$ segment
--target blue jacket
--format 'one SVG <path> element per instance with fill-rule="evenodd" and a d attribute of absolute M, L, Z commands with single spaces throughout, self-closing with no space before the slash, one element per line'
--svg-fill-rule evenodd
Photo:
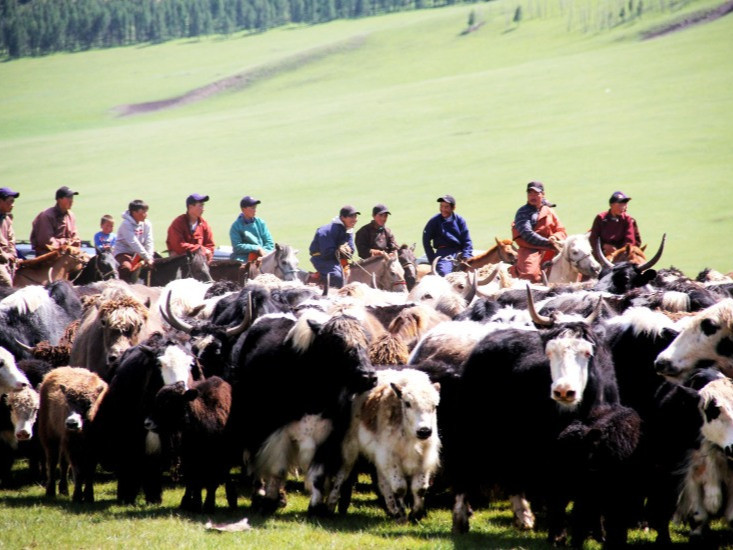
<path fill-rule="evenodd" d="M 229 233 L 233 251 L 230 258 L 234 260 L 238 260 L 242 262 L 247 262 L 249 253 L 257 251 L 260 247 L 269 252 L 273 251 L 275 247 L 273 239 L 264 221 L 259 218 L 255 218 L 250 223 L 246 223 L 243 214 L 240 214 L 230 228 Z"/>
<path fill-rule="evenodd" d="M 472 243 L 469 231 L 465 219 L 454 213 L 447 220 L 439 213 L 428 220 L 423 232 L 423 244 L 429 262 L 432 262 L 436 256 L 443 256 L 461 251 L 465 257 L 471 257 L 473 254 Z M 445 254 L 439 249 L 446 249 Z"/>
<path fill-rule="evenodd" d="M 348 243 L 353 253 L 355 249 L 352 233 L 348 232 L 343 224 L 338 217 L 329 223 L 318 228 L 310 245 L 309 250 L 311 257 L 311 261 L 316 268 L 319 269 L 338 263 L 335 254 L 337 249 L 343 244 Z"/>

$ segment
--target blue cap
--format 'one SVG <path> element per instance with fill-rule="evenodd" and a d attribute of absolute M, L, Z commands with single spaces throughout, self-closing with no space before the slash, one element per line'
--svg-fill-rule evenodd
<path fill-rule="evenodd" d="M 11 188 L 7 187 L 3 187 L 1 188 L 0 189 L 0 199 L 5 199 L 10 197 L 15 198 L 19 197 L 20 193 L 12 190 Z"/>
<path fill-rule="evenodd" d="M 611 196 L 609 200 L 609 204 L 618 203 L 625 203 L 631 200 L 631 198 L 621 191 L 615 191 Z"/>
<path fill-rule="evenodd" d="M 189 195 L 186 200 L 186 206 L 191 205 L 200 202 L 205 202 L 209 200 L 209 196 L 196 193 L 192 193 L 194 194 Z"/>
<path fill-rule="evenodd" d="M 253 197 L 248 195 L 243 197 L 240 202 L 240 208 L 242 208 L 254 206 L 261 203 L 261 201 Z"/>

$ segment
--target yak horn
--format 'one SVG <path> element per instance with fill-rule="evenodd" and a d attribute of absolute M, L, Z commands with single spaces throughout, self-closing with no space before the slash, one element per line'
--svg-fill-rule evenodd
<path fill-rule="evenodd" d="M 501 269 L 500 265 L 496 265 L 496 266 L 489 275 L 480 280 L 477 280 L 477 286 L 481 286 L 489 284 L 495 279 Z"/>
<path fill-rule="evenodd" d="M 603 304 L 604 300 L 603 296 L 601 296 L 593 310 L 584 320 L 588 325 L 592 325 L 596 320 L 599 316 L 603 308 Z"/>
<path fill-rule="evenodd" d="M 440 257 L 436 256 L 436 257 L 432 263 L 431 266 L 431 270 L 430 274 L 437 274 L 437 264 L 440 259 Z"/>
<path fill-rule="evenodd" d="M 15 339 L 16 343 L 24 350 L 27 352 L 32 353 L 34 349 L 34 348 L 22 342 L 16 338 Z"/>
<path fill-rule="evenodd" d="M 541 269 L 541 274 L 544 287 L 545 286 L 549 287 L 549 282 L 548 278 L 547 273 L 545 270 Z"/>
<path fill-rule="evenodd" d="M 373 271 L 371 274 L 371 280 L 372 288 L 377 289 L 376 275 Z"/>
<path fill-rule="evenodd" d="M 174 328 L 183 332 L 190 334 L 193 329 L 193 325 L 187 323 L 178 317 L 172 312 L 171 305 L 171 291 L 169 290 L 166 297 L 165 309 L 164 313 L 162 310 L 164 320 L 170 324 Z"/>
<path fill-rule="evenodd" d="M 477 276 L 475 271 L 466 273 L 469 279 L 470 285 L 469 292 L 466 297 L 466 305 L 470 304 L 474 298 L 476 294 L 477 288 Z"/>
<path fill-rule="evenodd" d="M 639 266 L 639 271 L 643 272 L 649 269 L 655 265 L 659 260 L 661 258 L 666 240 L 666 233 L 664 233 L 658 250 L 654 256 L 647 262 Z"/>
<path fill-rule="evenodd" d="M 232 338 L 240 334 L 249 327 L 252 321 L 253 314 L 252 305 L 252 293 L 250 290 L 248 293 L 248 300 L 247 313 L 245 317 L 239 325 L 235 327 L 231 327 L 226 329 L 225 333 L 228 338 Z"/>
<path fill-rule="evenodd" d="M 526 289 L 527 287 L 528 310 L 533 321 L 536 325 L 550 327 L 554 325 L 554 320 L 550 317 L 545 316 L 541 316 L 536 310 L 532 294 L 531 288 L 528 283 Z"/>
<path fill-rule="evenodd" d="M 602 265 L 608 268 L 612 268 L 614 264 L 605 257 L 602 251 L 600 243 L 600 237 L 595 241 L 593 250 L 594 250 L 596 258 Z"/>

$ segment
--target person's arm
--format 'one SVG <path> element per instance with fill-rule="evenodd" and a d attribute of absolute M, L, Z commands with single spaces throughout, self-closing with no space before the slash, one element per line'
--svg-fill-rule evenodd
<path fill-rule="evenodd" d="M 101 231 L 94 234 L 93 240 L 95 248 L 100 249 L 100 250 L 103 248 L 104 244 L 101 239 L 103 234 Z"/>
<path fill-rule="evenodd" d="M 595 217 L 590 231 L 589 240 L 592 248 L 595 248 L 595 243 L 600 236 L 601 225 L 602 223 L 602 218 L 600 214 Z"/>
<path fill-rule="evenodd" d="M 357 252 L 360 258 L 365 259 L 371 257 L 370 246 L 368 231 L 368 226 L 366 225 L 360 228 L 356 233 L 354 241 L 356 246 Z"/>
<path fill-rule="evenodd" d="M 465 258 L 470 258 L 473 254 L 472 242 L 469 230 L 466 222 L 464 218 L 459 218 L 460 222 L 459 224 L 460 234 L 460 241 L 462 245 L 462 253 Z"/>
<path fill-rule="evenodd" d="M 73 213 L 69 211 L 65 220 L 65 225 L 68 237 L 60 240 L 68 245 L 77 247 L 81 246 L 81 241 L 76 224 L 75 217 Z"/>
<path fill-rule="evenodd" d="M 213 235 L 210 225 L 206 222 L 202 221 L 203 229 L 203 246 L 208 255 L 209 262 L 213 257 L 215 246 Z"/>
<path fill-rule="evenodd" d="M 336 233 L 337 233 L 336 229 L 332 226 L 330 230 L 320 235 L 318 239 L 320 253 L 323 259 L 334 260 L 336 259 L 335 254 L 337 247 L 338 249 L 339 244 Z"/>
<path fill-rule="evenodd" d="M 45 211 L 38 214 L 32 224 L 32 229 L 30 237 L 31 245 L 38 256 L 49 251 L 45 246 L 55 240 L 54 233 L 51 221 Z"/>
<path fill-rule="evenodd" d="M 145 226 L 147 234 L 147 238 L 144 247 L 145 254 L 141 254 L 147 263 L 152 263 L 154 259 L 154 243 L 153 230 L 152 223 L 146 220 L 145 222 Z"/>
<path fill-rule="evenodd" d="M 640 242 L 637 242 L 636 233 L 637 233 L 636 226 L 634 219 L 629 217 L 625 220 L 624 229 L 624 244 L 629 244 L 639 246 Z"/>
<path fill-rule="evenodd" d="M 243 229 L 242 223 L 241 225 L 237 219 L 232 225 L 230 229 L 230 239 L 233 249 L 233 253 L 237 256 L 246 258 L 249 253 L 258 251 L 260 247 L 260 243 L 257 242 L 253 235 Z"/>
<path fill-rule="evenodd" d="M 192 252 L 200 247 L 198 244 L 193 244 L 186 242 L 186 236 L 187 229 L 184 225 L 187 223 L 185 219 L 181 222 L 177 217 L 168 228 L 167 239 L 166 243 L 169 251 L 179 255 L 185 255 L 188 251 Z"/>
<path fill-rule="evenodd" d="M 517 213 L 515 219 L 515 227 L 524 241 L 525 241 L 530 245 L 540 248 L 554 248 L 549 239 L 543 237 L 534 231 L 531 224 L 531 215 L 532 213 L 530 209 L 520 209 Z"/>
<path fill-rule="evenodd" d="M 426 255 L 429 263 L 433 264 L 432 263 L 435 257 L 435 252 L 431 246 L 431 242 L 433 233 L 433 229 L 432 224 L 433 219 L 430 219 L 426 225 L 423 232 L 423 244 Z"/>

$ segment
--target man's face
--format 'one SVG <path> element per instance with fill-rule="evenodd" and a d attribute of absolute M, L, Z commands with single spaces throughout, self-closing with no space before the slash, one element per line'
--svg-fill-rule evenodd
<path fill-rule="evenodd" d="M 256 217 L 257 205 L 255 204 L 256 205 L 242 207 L 241 210 L 246 219 L 251 219 L 255 217 Z"/>
<path fill-rule="evenodd" d="M 140 223 L 146 219 L 148 215 L 148 210 L 144 209 L 140 209 L 140 210 L 131 211 L 131 215 L 134 220 L 138 223 Z"/>
<path fill-rule="evenodd" d="M 376 224 L 380 227 L 384 227 L 388 218 L 389 214 L 385 213 L 374 214 L 373 218 Z"/>
<path fill-rule="evenodd" d="M 65 212 L 71 209 L 72 206 L 74 201 L 74 197 L 72 195 L 71 197 L 67 197 L 61 198 L 57 200 L 57 203 L 60 209 Z"/>
<path fill-rule="evenodd" d="M 442 217 L 446 218 L 450 217 L 453 213 L 455 207 L 449 203 L 444 201 L 442 201 L 438 204 L 440 204 L 440 213 Z"/>
<path fill-rule="evenodd" d="M 0 200 L 0 213 L 5 214 L 12 212 L 13 206 L 15 201 L 15 197 L 7 197 Z"/>
<path fill-rule="evenodd" d="M 356 225 L 358 216 L 357 214 L 354 214 L 350 216 L 342 216 L 340 219 L 347 229 L 351 229 L 352 228 Z"/>
<path fill-rule="evenodd" d="M 527 191 L 527 202 L 536 208 L 540 208 L 542 204 L 542 201 L 544 197 L 544 192 L 539 192 L 531 189 Z"/>
<path fill-rule="evenodd" d="M 628 202 L 615 202 L 610 205 L 611 214 L 614 216 L 619 216 L 627 211 Z"/>
<path fill-rule="evenodd" d="M 188 212 L 187 212 L 189 216 L 197 218 L 201 217 L 204 211 L 204 202 L 197 202 L 192 204 L 188 205 Z"/>

